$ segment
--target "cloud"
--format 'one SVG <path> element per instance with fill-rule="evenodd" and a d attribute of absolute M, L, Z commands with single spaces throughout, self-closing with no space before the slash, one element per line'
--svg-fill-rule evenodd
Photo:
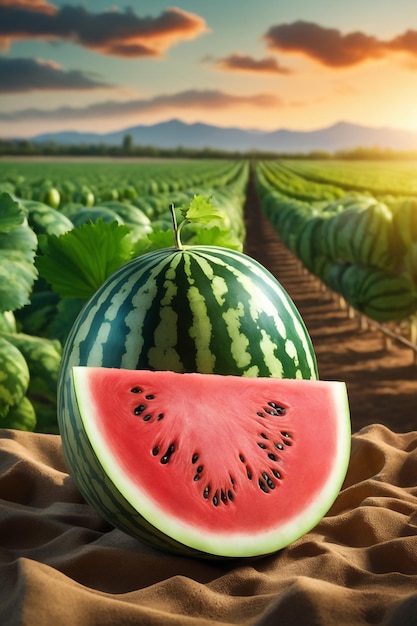
<path fill-rule="evenodd" d="M 257 73 L 262 74 L 270 73 L 275 74 L 287 74 L 291 73 L 291 69 L 281 66 L 275 58 L 269 57 L 258 60 L 244 54 L 234 53 L 227 57 L 220 59 L 214 59 L 208 58 L 205 60 L 213 60 L 217 68 L 221 70 Z"/>
<path fill-rule="evenodd" d="M 409 30 L 389 40 L 382 40 L 359 31 L 343 34 L 338 29 L 326 28 L 314 23 L 302 21 L 297 21 L 290 24 L 284 24 L 272 26 L 263 37 L 269 49 L 274 51 L 302 53 L 326 66 L 337 68 L 353 66 L 371 59 L 376 59 L 388 56 L 391 52 L 403 52 L 417 58 L 417 30 Z"/>
<path fill-rule="evenodd" d="M 326 28 L 314 23 L 302 21 L 297 21 L 291 24 L 284 24 L 273 26 L 267 31 L 263 37 L 266 41 L 269 49 L 276 51 L 293 52 L 300 52 L 329 67 L 346 67 L 355 65 L 370 59 L 376 59 L 387 56 L 392 52 L 402 52 L 417 57 L 417 31 L 411 29 L 389 40 L 382 40 L 359 31 L 343 34 L 338 29 Z M 409 68 L 415 68 L 414 64 Z"/>
<path fill-rule="evenodd" d="M 48 14 L 52 14 L 56 13 L 57 9 L 56 7 L 45 0 L 0 0 L 0 7 L 10 7 L 15 9 L 26 10 L 44 13 Z"/>
<path fill-rule="evenodd" d="M 407 52 L 412 53 L 417 57 L 417 31 L 413 30 L 409 30 L 404 33 L 394 38 L 387 43 L 387 48 L 396 51 Z"/>
<path fill-rule="evenodd" d="M 42 0 L 35 1 L 23 0 L 13 3 L 8 0 L 0 0 L 0 46 L 4 49 L 8 49 L 13 41 L 27 39 L 61 40 L 70 41 L 102 54 L 131 58 L 138 57 L 159 57 L 172 46 L 182 41 L 193 39 L 208 31 L 205 21 L 197 15 L 177 8 L 169 8 L 156 17 L 139 17 L 129 8 L 123 12 L 115 11 L 92 13 L 80 6 L 71 6 L 67 5 L 57 8 Z"/>
<path fill-rule="evenodd" d="M 280 98 L 272 94 L 258 94 L 246 96 L 235 95 L 215 90 L 187 90 L 175 94 L 161 95 L 148 99 L 138 99 L 122 102 L 108 101 L 82 107 L 61 107 L 54 110 L 48 110 L 32 108 L 0 113 L 0 121 L 15 122 L 43 120 L 60 120 L 68 122 L 79 120 L 118 117 L 148 113 L 158 112 L 175 108 L 176 112 L 180 110 L 226 110 L 241 107 L 272 108 L 282 106 L 282 102 Z"/>
<path fill-rule="evenodd" d="M 338 29 L 326 28 L 314 23 L 303 21 L 297 21 L 291 24 L 284 24 L 272 26 L 263 37 L 266 41 L 269 49 L 277 51 L 302 53 L 329 67 L 345 67 L 354 65 L 369 59 L 379 58 L 386 53 L 386 45 L 374 37 L 358 31 L 343 35 Z"/>
<path fill-rule="evenodd" d="M 105 83 L 97 81 L 82 71 L 75 70 L 67 71 L 54 62 L 40 59 L 14 58 L 12 59 L 0 57 L 0 93 L 15 93 L 30 92 L 36 90 L 82 90 L 109 87 L 109 85 Z"/>

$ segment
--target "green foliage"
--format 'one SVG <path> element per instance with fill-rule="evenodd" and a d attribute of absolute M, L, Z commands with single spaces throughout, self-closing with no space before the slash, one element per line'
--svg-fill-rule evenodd
<path fill-rule="evenodd" d="M 29 298 L 37 273 L 34 263 L 35 253 L 37 246 L 37 238 L 28 225 L 23 211 L 9 193 L 1 193 L 0 198 L 0 312 L 13 311 L 23 306 L 29 302 Z"/>
<path fill-rule="evenodd" d="M 210 199 L 200 194 L 196 194 L 189 203 L 181 207 L 181 212 L 186 221 L 190 223 L 196 223 L 204 225 L 208 225 L 214 222 L 221 221 L 225 222 L 225 215 L 218 209 L 213 206 Z"/>
<path fill-rule="evenodd" d="M 108 276 L 133 257 L 133 247 L 129 237 L 129 228 L 116 222 L 106 223 L 99 220 L 94 223 L 87 223 L 58 237 L 54 235 L 44 235 L 39 237 L 39 246 L 43 255 L 38 257 L 36 263 L 41 274 L 51 285 L 54 290 L 63 298 L 89 299 Z"/>
<path fill-rule="evenodd" d="M 193 242 L 194 245 L 209 245 L 218 246 L 232 249 L 242 251 L 243 246 L 241 241 L 228 230 L 219 228 L 218 226 L 214 226 L 209 229 L 200 229 L 195 235 Z"/>
<path fill-rule="evenodd" d="M 173 231 L 158 229 L 153 231 L 137 241 L 134 247 L 134 257 L 136 257 L 151 251 L 164 248 L 173 247 L 174 243 Z"/>

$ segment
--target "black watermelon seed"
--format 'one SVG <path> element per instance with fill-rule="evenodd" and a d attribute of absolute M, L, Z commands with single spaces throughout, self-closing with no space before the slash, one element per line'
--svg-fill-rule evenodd
<path fill-rule="evenodd" d="M 165 453 L 160 460 L 161 464 L 167 464 L 169 461 L 171 456 L 175 449 L 175 445 L 174 444 L 170 444 L 170 445 Z"/>
<path fill-rule="evenodd" d="M 241 454 L 239 454 L 239 458 L 242 463 L 245 461 L 243 455 Z"/>
<path fill-rule="evenodd" d="M 265 481 L 267 485 L 271 490 L 275 488 L 275 484 L 270 477 L 265 471 L 264 473 L 263 471 L 262 476 Z"/>
<path fill-rule="evenodd" d="M 276 455 L 272 453 L 268 453 L 268 456 L 271 460 L 276 461 L 277 459 Z"/>
<path fill-rule="evenodd" d="M 196 481 L 200 480 L 200 476 L 199 474 L 195 474 L 193 480 Z"/>
<path fill-rule="evenodd" d="M 261 434 L 260 432 L 260 436 L 265 439 L 269 439 L 268 438 L 267 434 L 266 434 L 262 432 Z"/>
<path fill-rule="evenodd" d="M 199 475 L 203 470 L 203 466 L 201 465 L 197 467 L 196 471 Z"/>
<path fill-rule="evenodd" d="M 143 404 L 139 404 L 141 405 L 136 406 L 133 411 L 135 415 L 140 415 L 145 411 L 146 407 L 147 406 Z"/>
<path fill-rule="evenodd" d="M 164 414 L 162 413 L 160 413 L 157 418 L 158 421 L 162 420 L 164 418 Z"/>
<path fill-rule="evenodd" d="M 258 442 L 257 445 L 262 449 L 266 449 L 267 447 L 264 443 L 260 442 Z"/>
<path fill-rule="evenodd" d="M 269 490 L 265 482 L 260 479 L 258 480 L 258 484 L 261 490 L 266 493 L 269 493 Z"/>
<path fill-rule="evenodd" d="M 226 494 L 222 489 L 221 491 L 221 499 L 223 503 L 226 503 L 227 502 L 227 498 Z"/>
<path fill-rule="evenodd" d="M 215 506 L 217 507 L 219 503 L 218 497 L 218 493 L 216 490 L 216 494 L 213 496 L 212 501 L 214 505 Z"/>
<path fill-rule="evenodd" d="M 199 457 L 199 456 L 196 452 L 194 455 L 193 453 L 192 460 L 192 464 L 195 464 L 197 461 Z"/>
<path fill-rule="evenodd" d="M 210 487 L 208 486 L 206 486 L 203 492 L 203 495 L 204 499 L 208 499 L 210 490 Z"/>
<path fill-rule="evenodd" d="M 252 480 L 252 474 L 249 468 L 247 467 L 246 466 L 246 471 L 248 479 L 251 480 Z"/>
<path fill-rule="evenodd" d="M 145 421 L 145 422 L 150 420 L 152 417 L 152 415 L 151 414 L 147 414 L 143 417 L 143 421 Z"/>
<path fill-rule="evenodd" d="M 156 397 L 152 394 L 148 394 L 150 395 L 146 395 L 145 398 L 145 399 L 150 400 L 155 398 Z"/>
<path fill-rule="evenodd" d="M 234 497 L 233 492 L 230 490 L 228 490 L 228 494 L 227 494 L 230 501 L 233 501 Z"/>
<path fill-rule="evenodd" d="M 270 409 L 266 409 L 266 407 L 264 410 L 271 415 L 276 416 L 286 415 L 286 408 L 281 406 L 274 402 L 268 402 L 269 407 L 271 407 Z"/>
<path fill-rule="evenodd" d="M 282 443 L 276 442 L 275 441 L 274 445 L 277 449 L 282 450 L 284 449 L 284 445 L 283 447 Z"/>
<path fill-rule="evenodd" d="M 265 417 L 263 412 L 259 411 L 258 410 L 257 415 L 261 417 Z"/>
<path fill-rule="evenodd" d="M 281 476 L 280 472 L 275 469 L 273 469 L 272 472 L 276 478 L 280 479 L 281 477 Z"/>
<path fill-rule="evenodd" d="M 152 453 L 154 456 L 158 455 L 159 451 L 159 446 L 155 446 L 152 450 Z"/>
<path fill-rule="evenodd" d="M 233 486 L 235 483 L 234 479 L 231 475 L 230 477 L 230 481 Z"/>
<path fill-rule="evenodd" d="M 135 394 L 138 393 L 142 393 L 142 389 L 139 387 L 132 387 L 130 391 Z"/>

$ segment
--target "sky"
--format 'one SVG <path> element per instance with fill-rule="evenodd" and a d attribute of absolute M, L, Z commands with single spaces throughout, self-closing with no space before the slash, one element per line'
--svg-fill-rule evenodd
<path fill-rule="evenodd" d="M 174 4 L 152 0 L 0 0 L 0 137 L 32 137 L 40 133 L 70 130 L 104 133 L 140 125 L 150 125 L 172 119 L 265 131 L 278 129 L 315 130 L 343 121 L 375 127 L 388 127 L 417 132 L 417 0 L 227 0 L 179 0 Z"/>

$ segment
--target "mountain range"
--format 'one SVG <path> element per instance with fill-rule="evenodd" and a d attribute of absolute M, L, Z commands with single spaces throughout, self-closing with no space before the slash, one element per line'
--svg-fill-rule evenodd
<path fill-rule="evenodd" d="M 285 153 L 320 151 L 332 152 L 345 149 L 366 148 L 374 148 L 398 150 L 417 150 L 417 133 L 386 127 L 371 127 L 344 122 L 340 122 L 325 128 L 309 131 L 298 131 L 283 129 L 268 131 L 250 130 L 230 127 L 226 128 L 200 123 L 187 124 L 178 120 L 174 119 L 150 126 L 140 125 L 105 134 L 70 131 L 43 134 L 32 137 L 31 141 L 38 143 L 53 141 L 62 145 L 90 145 L 94 144 L 121 145 L 125 136 L 130 135 L 134 145 L 149 146 L 166 149 L 175 149 L 181 147 L 200 150 L 206 148 L 216 150 L 247 152 L 252 150 Z"/>

